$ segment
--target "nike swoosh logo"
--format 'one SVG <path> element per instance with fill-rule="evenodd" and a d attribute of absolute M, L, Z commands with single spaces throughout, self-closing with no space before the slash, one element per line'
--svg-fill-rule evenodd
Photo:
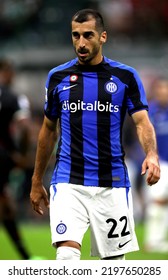
<path fill-rule="evenodd" d="M 131 239 L 126 242 L 122 244 L 120 243 L 119 242 L 118 248 L 120 249 L 124 247 L 125 245 L 131 241 Z"/>
<path fill-rule="evenodd" d="M 64 86 L 63 89 L 63 90 L 67 90 L 73 87 L 77 86 L 77 84 L 73 84 L 75 85 L 68 86 Z"/>

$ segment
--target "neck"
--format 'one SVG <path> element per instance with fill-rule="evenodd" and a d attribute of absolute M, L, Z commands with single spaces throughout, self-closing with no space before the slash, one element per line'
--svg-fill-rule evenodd
<path fill-rule="evenodd" d="M 80 65 L 86 65 L 90 66 L 88 65 L 92 66 L 100 64 L 103 60 L 103 55 L 100 56 L 95 58 L 90 61 L 86 62 L 81 62 L 79 59 L 78 61 Z"/>

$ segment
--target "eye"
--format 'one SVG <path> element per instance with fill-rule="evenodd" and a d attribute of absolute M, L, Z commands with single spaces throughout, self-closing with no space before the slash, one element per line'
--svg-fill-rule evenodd
<path fill-rule="evenodd" d="M 95 34 L 91 31 L 87 31 L 89 32 L 85 32 L 83 36 L 84 36 L 85 39 L 91 39 L 94 35 Z"/>
<path fill-rule="evenodd" d="M 72 32 L 72 36 L 76 39 L 79 39 L 80 36 L 78 32 Z"/>

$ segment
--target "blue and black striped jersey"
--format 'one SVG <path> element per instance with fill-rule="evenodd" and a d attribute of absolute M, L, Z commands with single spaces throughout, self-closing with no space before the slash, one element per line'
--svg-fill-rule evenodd
<path fill-rule="evenodd" d="M 129 187 L 130 184 L 126 167 L 124 161 L 124 150 L 122 144 L 122 127 L 127 110 L 130 115 L 139 110 L 148 110 L 148 106 L 143 86 L 141 81 L 135 69 L 128 66 L 104 57 L 102 63 L 93 66 L 79 65 L 77 58 L 55 68 L 50 71 L 46 83 L 46 99 L 44 109 L 46 117 L 52 120 L 60 118 L 60 139 L 56 157 L 56 163 L 51 182 L 51 184 L 65 182 L 87 186 L 98 186 Z"/>

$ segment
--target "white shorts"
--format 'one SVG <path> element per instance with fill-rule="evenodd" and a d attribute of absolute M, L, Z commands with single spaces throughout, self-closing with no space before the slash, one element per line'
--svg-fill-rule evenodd
<path fill-rule="evenodd" d="M 56 242 L 70 240 L 75 241 L 81 245 L 82 243 L 83 237 L 89 226 L 90 227 L 91 237 L 91 255 L 102 258 L 120 255 L 133 251 L 139 250 L 139 248 L 134 229 L 134 224 L 132 208 L 132 198 L 131 189 L 121 188 L 88 187 L 79 185 L 75 185 L 64 183 L 58 183 L 60 184 L 50 186 L 50 223 L 52 239 L 52 245 Z"/>

